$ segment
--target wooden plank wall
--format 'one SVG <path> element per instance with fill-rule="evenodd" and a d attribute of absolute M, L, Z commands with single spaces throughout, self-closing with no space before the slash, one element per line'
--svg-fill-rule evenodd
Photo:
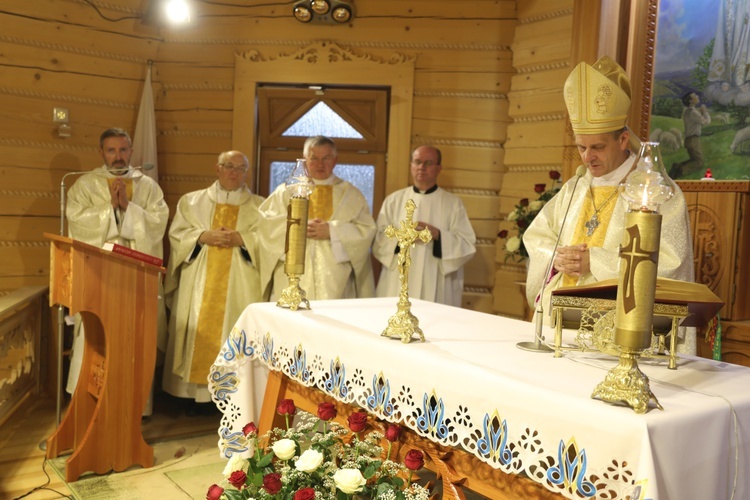
<path fill-rule="evenodd" d="M 502 220 L 498 229 L 507 229 L 513 233 L 512 224 L 505 219 L 522 197 L 535 200 L 534 185 L 539 182 L 550 186 L 549 171 L 553 169 L 563 173 L 563 155 L 567 118 L 562 91 L 564 82 L 571 70 L 571 34 L 573 23 L 573 0 L 531 0 L 518 3 L 518 21 L 513 46 L 513 65 L 517 73 L 512 79 L 509 97 L 509 112 L 512 122 L 509 126 L 504 158 L 506 172 L 500 194 L 500 211 Z M 494 311 L 499 314 L 517 317 L 528 317 L 528 310 L 520 282 L 524 282 L 526 270 L 523 262 L 517 263 L 505 259 L 504 240 L 497 239 Z"/>
<path fill-rule="evenodd" d="M 512 281 L 523 280 L 522 267 L 505 265 L 495 233 L 507 224 L 501 220 L 519 197 L 528 196 L 534 184 L 560 162 L 564 115 L 560 90 L 566 73 L 572 0 L 462 0 L 355 0 L 356 18 L 346 26 L 304 25 L 292 19 L 289 2 L 254 0 L 194 4 L 197 10 L 192 27 L 178 30 L 143 21 L 151 0 L 4 0 L 0 15 L 0 168 L 5 183 L 0 201 L 0 294 L 27 285 L 48 283 L 48 246 L 41 233 L 59 233 L 60 183 L 63 173 L 94 168 L 101 163 L 96 146 L 101 130 L 114 125 L 133 131 L 148 61 L 152 61 L 157 121 L 160 182 L 172 210 L 181 195 L 211 183 L 216 155 L 232 145 L 234 54 L 255 49 L 264 52 L 292 53 L 316 40 L 331 40 L 358 53 L 389 56 L 396 51 L 417 59 L 411 145 L 431 143 L 441 147 L 445 161 L 440 184 L 463 197 L 479 240 L 477 256 L 466 266 L 465 308 L 522 316 L 521 296 Z M 53 106 L 70 109 L 72 136 L 59 138 L 52 117 Z"/>

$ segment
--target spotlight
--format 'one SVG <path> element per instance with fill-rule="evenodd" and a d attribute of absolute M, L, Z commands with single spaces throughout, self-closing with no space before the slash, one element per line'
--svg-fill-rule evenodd
<path fill-rule="evenodd" d="M 347 23 L 353 19 L 354 15 L 352 0 L 299 0 L 294 4 L 293 17 L 299 21 L 305 23 L 315 22 L 321 24 L 342 24 Z"/>

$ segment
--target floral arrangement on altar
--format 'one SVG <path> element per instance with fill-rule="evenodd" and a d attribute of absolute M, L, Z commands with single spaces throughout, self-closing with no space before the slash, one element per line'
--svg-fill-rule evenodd
<path fill-rule="evenodd" d="M 535 201 L 531 201 L 527 198 L 523 198 L 507 216 L 507 220 L 514 223 L 513 230 L 517 231 L 516 235 L 510 236 L 509 231 L 505 228 L 498 233 L 498 237 L 506 240 L 504 248 L 505 252 L 505 260 L 511 259 L 515 262 L 521 262 L 528 258 L 529 254 L 523 242 L 523 234 L 547 202 L 556 194 L 560 191 L 562 185 L 560 180 L 561 174 L 555 170 L 551 170 L 548 175 L 552 181 L 550 189 L 546 190 L 546 184 L 540 183 L 535 185 L 534 190 L 539 196 Z"/>
<path fill-rule="evenodd" d="M 248 423 L 242 430 L 247 442 L 249 459 L 235 453 L 224 468 L 224 480 L 211 486 L 207 493 L 207 500 L 264 499 L 295 500 L 344 500 L 352 498 L 394 500 L 429 500 L 429 489 L 412 482 L 413 473 L 424 466 L 424 456 L 420 450 L 411 450 L 405 455 L 404 464 L 391 460 L 391 446 L 400 439 L 401 427 L 390 423 L 384 434 L 373 430 L 363 433 L 368 426 L 368 414 L 363 411 L 353 412 L 348 419 L 348 429 L 333 421 L 338 413 L 333 403 L 326 402 L 319 404 L 316 417 L 300 410 L 297 425 L 290 427 L 290 418 L 298 412 L 292 399 L 280 401 L 277 412 L 285 417 L 286 429 L 275 428 L 259 437 L 255 423 Z M 387 452 L 379 445 L 384 439 L 388 441 Z"/>

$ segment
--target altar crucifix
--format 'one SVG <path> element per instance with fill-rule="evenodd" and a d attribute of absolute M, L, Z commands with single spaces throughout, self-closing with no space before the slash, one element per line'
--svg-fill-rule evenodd
<path fill-rule="evenodd" d="M 392 224 L 385 229 L 385 236 L 397 239 L 399 251 L 397 262 L 399 271 L 400 287 L 399 299 L 397 306 L 397 313 L 389 318 L 388 325 L 381 335 L 394 338 L 400 338 L 403 343 L 409 343 L 413 335 L 418 335 L 421 341 L 425 341 L 424 335 L 418 325 L 418 320 L 411 312 L 408 291 L 408 285 L 409 271 L 411 263 L 410 252 L 418 238 L 424 243 L 431 241 L 432 236 L 428 228 L 419 231 L 415 229 L 418 223 L 413 220 L 413 216 L 416 209 L 416 203 L 411 199 L 406 202 L 406 218 L 400 222 L 398 231 Z"/>

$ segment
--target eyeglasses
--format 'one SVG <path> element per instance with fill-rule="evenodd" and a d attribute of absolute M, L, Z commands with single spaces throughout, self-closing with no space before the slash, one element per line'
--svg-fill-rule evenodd
<path fill-rule="evenodd" d="M 437 164 L 437 162 L 432 160 L 426 160 L 424 161 L 411 159 L 410 163 L 417 166 L 422 166 L 423 164 L 425 168 L 428 168 Z"/>
<path fill-rule="evenodd" d="M 248 168 L 248 167 L 244 165 L 240 166 L 234 165 L 230 163 L 223 163 L 225 164 L 220 164 L 220 167 L 226 171 L 232 173 L 243 173 L 247 172 Z"/>

